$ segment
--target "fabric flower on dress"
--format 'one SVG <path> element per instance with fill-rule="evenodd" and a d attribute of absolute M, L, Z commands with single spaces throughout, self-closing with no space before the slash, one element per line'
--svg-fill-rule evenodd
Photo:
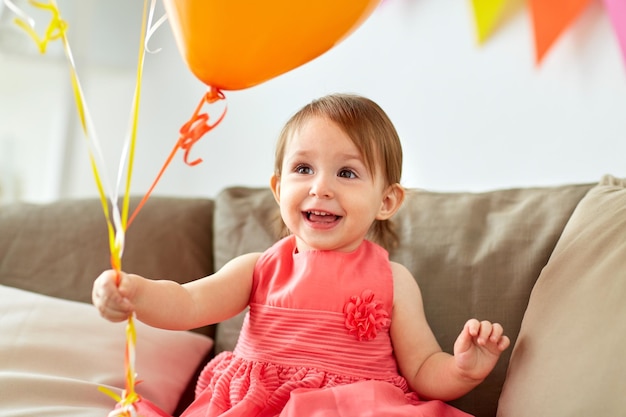
<path fill-rule="evenodd" d="M 373 340 L 379 331 L 390 323 L 389 313 L 383 307 L 381 299 L 374 299 L 375 296 L 372 290 L 364 290 L 360 296 L 351 296 L 349 300 L 344 307 L 345 319 L 345 324 L 349 334 L 354 334 L 359 341 L 366 340 Z"/>

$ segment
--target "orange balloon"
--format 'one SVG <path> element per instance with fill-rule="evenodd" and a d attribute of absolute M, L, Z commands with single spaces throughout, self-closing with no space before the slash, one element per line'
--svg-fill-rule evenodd
<path fill-rule="evenodd" d="M 163 0 L 170 24 L 180 52 L 193 74 L 205 84 L 223 90 L 236 90 L 251 87 L 289 71 L 321 55 L 346 37 L 365 21 L 381 0 Z"/>

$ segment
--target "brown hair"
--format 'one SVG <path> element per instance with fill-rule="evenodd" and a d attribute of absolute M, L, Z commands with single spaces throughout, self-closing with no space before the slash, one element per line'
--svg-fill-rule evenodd
<path fill-rule="evenodd" d="M 400 182 L 402 167 L 402 148 L 396 129 L 387 115 L 378 104 L 368 98 L 351 94 L 332 94 L 317 99 L 306 105 L 291 117 L 282 129 L 278 139 L 275 154 L 275 175 L 280 178 L 285 149 L 289 139 L 308 119 L 315 117 L 323 117 L 335 123 L 343 130 L 356 146 L 364 159 L 365 165 L 372 175 L 377 175 L 381 169 L 386 186 Z M 380 244 L 390 251 L 397 243 L 397 237 L 390 220 L 376 220 L 369 231 L 368 238 Z M 284 234 L 289 233 L 283 224 Z"/>

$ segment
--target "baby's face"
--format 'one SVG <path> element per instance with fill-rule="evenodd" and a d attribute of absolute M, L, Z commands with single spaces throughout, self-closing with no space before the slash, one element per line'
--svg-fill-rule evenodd
<path fill-rule="evenodd" d="M 313 117 L 293 133 L 287 142 L 280 177 L 272 179 L 272 187 L 280 207 L 282 217 L 289 230 L 296 235 L 299 252 L 311 249 L 349 251 L 355 250 L 361 243 L 382 208 L 385 194 L 385 184 L 381 173 L 373 174 L 368 170 L 361 154 L 353 142 L 339 126 L 325 118 Z"/>

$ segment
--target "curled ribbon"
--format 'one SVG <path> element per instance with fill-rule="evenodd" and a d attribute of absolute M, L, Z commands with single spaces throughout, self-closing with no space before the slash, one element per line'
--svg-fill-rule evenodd
<path fill-rule="evenodd" d="M 179 139 L 175 145 L 148 191 L 137 206 L 129 220 L 128 225 L 130 225 L 151 194 L 176 154 L 180 150 L 184 150 L 184 162 L 190 166 L 194 166 L 202 162 L 201 157 L 189 162 L 189 155 L 194 145 L 208 132 L 216 127 L 224 118 L 227 111 L 227 107 L 225 107 L 221 114 L 214 123 L 210 124 L 208 113 L 200 113 L 205 105 L 210 105 L 220 100 L 225 100 L 225 96 L 222 91 L 211 86 L 208 91 L 203 95 L 191 118 L 180 128 L 180 135 Z"/>
<path fill-rule="evenodd" d="M 51 12 L 52 17 L 46 29 L 43 37 L 40 37 L 34 29 L 34 20 L 30 18 L 9 0 L 5 0 L 6 6 L 19 16 L 14 19 L 14 22 L 30 36 L 38 46 L 40 53 L 45 53 L 47 48 L 48 43 L 55 40 L 64 38 L 68 24 L 61 18 L 57 6 L 51 1 L 48 3 L 39 2 L 34 0 L 28 0 L 32 6 Z"/>
<path fill-rule="evenodd" d="M 136 338 L 136 329 L 134 325 L 134 317 L 131 315 L 128 319 L 128 323 L 126 327 L 126 333 L 127 341 L 125 351 L 125 367 L 126 387 L 121 396 L 112 391 L 106 387 L 100 386 L 99 390 L 114 399 L 117 403 L 117 407 L 108 414 L 108 417 L 133 417 L 137 416 L 135 403 L 139 402 L 141 398 L 134 388 L 137 383 L 136 378 L 136 374 L 134 370 Z"/>
<path fill-rule="evenodd" d="M 181 135 L 177 144 L 177 148 L 184 150 L 184 161 L 187 165 L 194 166 L 202 162 L 201 157 L 191 162 L 188 160 L 190 152 L 194 144 L 200 140 L 207 132 L 211 130 L 220 123 L 226 114 L 226 109 L 214 124 L 208 124 L 209 116 L 207 113 L 199 113 L 205 103 L 210 104 L 225 98 L 224 94 L 218 89 L 210 88 L 208 92 L 204 95 L 189 121 L 182 126 L 179 131 Z"/>

